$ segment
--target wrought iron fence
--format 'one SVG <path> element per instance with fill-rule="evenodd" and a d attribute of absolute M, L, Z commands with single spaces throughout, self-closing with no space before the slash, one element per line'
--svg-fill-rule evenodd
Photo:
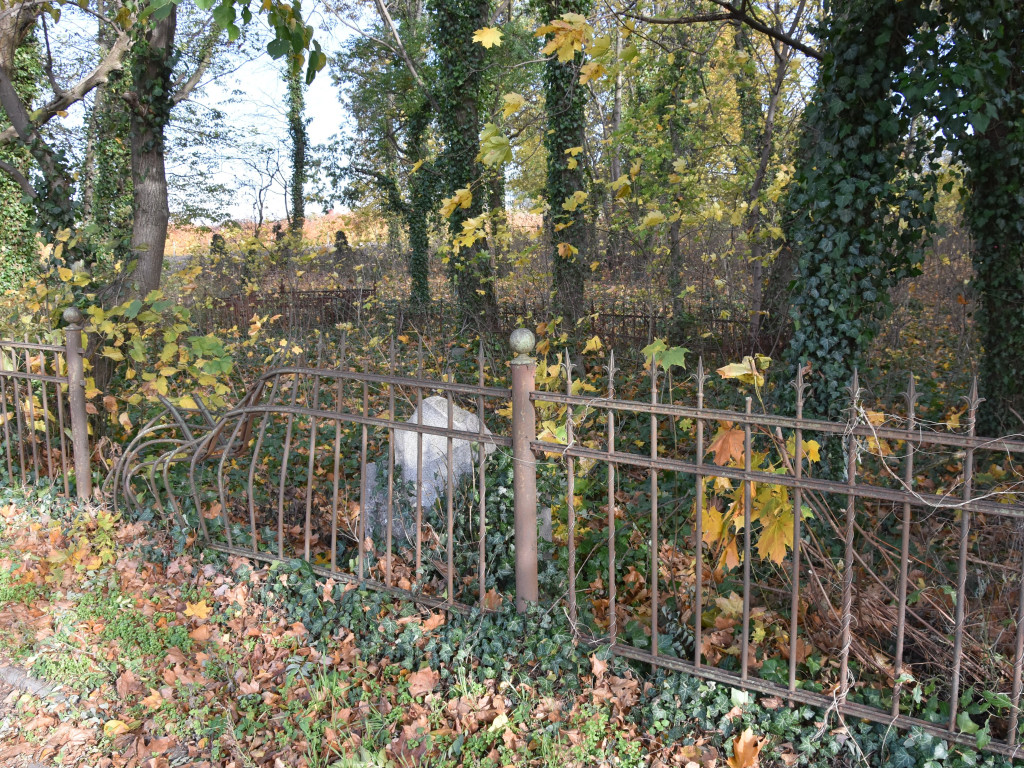
<path fill-rule="evenodd" d="M 237 327 L 245 330 L 255 315 L 277 317 L 279 326 L 293 333 L 308 333 L 315 329 L 331 329 L 339 323 L 360 321 L 364 305 L 375 296 L 375 286 L 340 289 L 310 290 L 290 290 L 286 289 L 209 298 L 204 306 L 193 307 L 194 320 L 199 328 L 214 329 Z"/>
<path fill-rule="evenodd" d="M 82 341 L 83 317 L 76 308 L 65 311 L 65 345 L 59 345 L 28 341 L 0 340 L 0 418 L 3 440 L 2 468 L 9 483 L 24 485 L 46 483 L 62 485 L 64 494 L 70 495 L 72 476 L 79 499 L 91 498 L 91 478 L 84 382 Z"/>
<path fill-rule="evenodd" d="M 694 376 L 695 405 L 678 404 L 669 377 L 653 369 L 648 402 L 617 398 L 614 354 L 608 359 L 605 393 L 581 394 L 566 356 L 565 393 L 538 390 L 530 333 L 515 336 L 510 388 L 487 386 L 486 380 L 506 377 L 479 352 L 474 385 L 423 377 L 422 348 L 414 365 L 398 361 L 393 341 L 387 373 L 374 373 L 367 361 L 354 360 L 339 370 L 291 367 L 268 371 L 237 407 L 219 417 L 170 409 L 171 420 L 154 419 L 139 432 L 110 477 L 116 501 L 155 508 L 214 549 L 263 560 L 303 558 L 326 576 L 453 608 L 493 608 L 513 587 L 520 609 L 543 598 L 561 604 L 582 638 L 610 646 L 618 655 L 793 702 L 816 705 L 852 717 L 927 730 L 948 739 L 1011 755 L 1018 751 L 1024 634 L 1024 509 L 1019 468 L 1024 442 L 1016 438 L 986 439 L 973 434 L 978 392 L 968 394 L 961 432 L 953 418 L 938 426 L 918 413 L 912 380 L 903 415 L 876 413 L 865 406 L 859 384 L 852 381 L 849 418 L 842 423 L 803 418 L 803 378 L 796 380 L 794 417 L 755 412 L 751 397 L 738 409 L 707 407 L 703 364 Z M 538 542 L 538 515 L 550 509 L 556 531 Z M 552 582 L 550 564 L 560 566 L 563 577 Z M 826 472 L 818 453 L 836 458 Z M 424 495 L 424 483 L 436 480 L 434 495 Z M 538 408 L 546 438 L 538 438 Z"/>

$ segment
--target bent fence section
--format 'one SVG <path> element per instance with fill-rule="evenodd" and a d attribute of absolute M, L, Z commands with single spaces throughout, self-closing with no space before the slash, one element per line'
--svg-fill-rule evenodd
<path fill-rule="evenodd" d="M 0 472 L 5 472 L 7 481 L 12 485 L 53 484 L 70 496 L 72 478 L 78 498 L 89 499 L 92 495 L 87 413 L 85 400 L 82 339 L 83 317 L 76 308 L 65 311 L 65 345 L 24 341 L 0 340 L 0 433 L 3 439 L 3 451 L 0 457 Z"/>
<path fill-rule="evenodd" d="M 581 380 L 566 356 L 561 368 L 565 392 L 539 390 L 530 334 L 516 338 L 510 389 L 485 383 L 508 375 L 479 353 L 474 384 L 424 377 L 422 359 L 400 362 L 393 349 L 384 374 L 359 359 L 343 369 L 281 368 L 266 373 L 237 407 L 221 416 L 173 409 L 141 428 L 109 479 L 115 501 L 152 509 L 176 521 L 176 530 L 223 552 L 270 561 L 301 557 L 323 575 L 451 608 L 495 608 L 513 591 L 520 607 L 539 599 L 561 605 L 581 639 L 610 646 L 619 655 L 787 701 L 811 704 L 857 718 L 923 729 L 948 739 L 1011 755 L 1018 751 L 1024 648 L 1024 507 L 1021 503 L 1023 441 L 975 436 L 976 390 L 970 391 L 962 412 L 940 424 L 919 415 L 912 379 L 902 414 L 880 414 L 865 407 L 857 379 L 851 383 L 847 421 L 831 422 L 803 418 L 803 379 L 795 381 L 794 416 L 757 413 L 750 397 L 738 410 L 707 407 L 708 379 L 699 365 L 686 403 L 676 402 L 680 382 L 653 368 L 647 375 L 651 396 L 644 402 L 617 397 L 615 360 Z"/>

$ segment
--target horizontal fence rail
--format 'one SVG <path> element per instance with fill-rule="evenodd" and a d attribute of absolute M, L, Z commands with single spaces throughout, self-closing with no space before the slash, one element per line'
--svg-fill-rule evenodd
<path fill-rule="evenodd" d="M 858 718 L 927 730 L 946 739 L 1009 755 L 1018 752 L 1024 647 L 1024 441 L 1017 436 L 989 439 L 973 434 L 979 394 L 968 393 L 961 426 L 924 420 L 911 378 L 902 414 L 881 414 L 866 407 L 858 380 L 851 382 L 848 418 L 840 422 L 804 418 L 804 372 L 797 374 L 792 417 L 763 412 L 758 391 L 733 408 L 709 407 L 703 362 L 687 381 L 655 368 L 626 380 L 613 358 L 578 372 L 567 355 L 540 380 L 559 382 L 558 392 L 539 389 L 532 333 L 516 331 L 511 366 L 499 372 L 478 349 L 474 384 L 424 376 L 422 344 L 413 364 L 397 359 L 393 340 L 384 373 L 341 349 L 339 368 L 285 367 L 266 372 L 236 407 L 220 415 L 172 407 L 138 431 L 108 480 L 115 503 L 152 508 L 213 549 L 266 561 L 301 558 L 322 575 L 450 609 L 494 609 L 514 591 L 519 609 L 539 600 L 560 604 L 580 637 L 630 659 L 695 675 L 784 701 L 810 704 Z M 649 398 L 626 399 L 640 387 L 649 388 Z M 486 383 L 511 379 L 510 389 Z"/>
<path fill-rule="evenodd" d="M 10 485 L 54 485 L 70 496 L 72 478 L 79 498 L 88 499 L 92 496 L 86 407 L 84 392 L 84 371 L 82 344 L 82 314 L 72 307 L 66 313 L 65 345 L 28 341 L 0 340 L 0 434 L 3 440 L 0 470 Z"/>

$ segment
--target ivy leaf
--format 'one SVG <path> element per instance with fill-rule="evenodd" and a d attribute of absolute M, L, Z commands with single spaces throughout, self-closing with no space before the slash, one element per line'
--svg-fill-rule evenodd
<path fill-rule="evenodd" d="M 484 48 L 489 49 L 492 47 L 500 47 L 502 39 L 502 33 L 498 28 L 492 27 L 484 27 L 475 31 L 472 40 L 481 44 Z"/>

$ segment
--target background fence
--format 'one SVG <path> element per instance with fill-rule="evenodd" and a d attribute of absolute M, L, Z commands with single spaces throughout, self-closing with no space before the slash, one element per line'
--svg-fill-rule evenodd
<path fill-rule="evenodd" d="M 365 316 L 377 323 L 388 317 L 394 334 L 419 333 L 447 338 L 459 335 L 460 313 L 455 305 L 444 301 L 435 301 L 422 308 L 380 298 L 375 287 L 320 290 L 290 290 L 282 285 L 281 289 L 208 298 L 193 307 L 193 321 L 205 332 L 221 332 L 234 326 L 243 332 L 256 316 L 277 318 L 276 325 L 296 338 L 331 330 L 341 323 L 360 324 Z M 592 301 L 579 312 L 581 317 L 574 330 L 581 334 L 599 336 L 604 344 L 620 351 L 643 348 L 656 338 L 685 338 L 694 351 L 729 358 L 754 350 L 770 355 L 782 340 L 763 333 L 751 340 L 749 320 L 706 316 L 674 317 L 671 307 L 634 299 L 618 299 L 610 301 Z M 540 301 L 500 301 L 495 319 L 495 330 L 506 335 L 522 325 L 535 325 L 561 315 L 555 308 Z"/>

